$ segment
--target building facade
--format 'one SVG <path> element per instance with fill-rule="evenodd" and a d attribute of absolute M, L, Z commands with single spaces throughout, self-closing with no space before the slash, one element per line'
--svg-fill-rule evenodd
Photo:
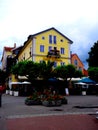
<path fill-rule="evenodd" d="M 7 70 L 11 64 L 12 58 L 12 49 L 16 48 L 16 44 L 14 44 L 14 47 L 4 47 L 3 52 L 3 54 L 1 60 L 2 64 L 2 68 L 0 68 L 4 71 L 8 71 Z"/>
<path fill-rule="evenodd" d="M 88 72 L 84 67 L 84 65 L 76 53 L 75 54 L 71 54 L 71 64 L 72 64 L 78 69 L 76 70 L 80 70 L 84 76 L 88 76 Z"/>
<path fill-rule="evenodd" d="M 78 70 L 82 71 L 83 73 L 83 70 L 84 66 L 82 62 L 78 56 L 77 54 L 71 54 L 71 64 L 73 64 L 77 69 Z"/>
<path fill-rule="evenodd" d="M 49 28 L 49 29 L 42 31 L 33 35 L 30 35 L 27 40 L 24 44 L 21 50 L 18 55 L 18 61 L 29 60 L 31 60 L 35 62 L 48 61 L 49 61 L 49 60 L 54 62 L 54 66 L 62 65 L 66 65 L 71 63 L 70 47 L 73 42 L 68 38 L 64 35 L 54 28 Z"/>
<path fill-rule="evenodd" d="M 2 70 L 7 71 L 9 72 L 12 65 L 13 65 L 17 62 L 23 61 L 25 60 L 29 60 L 40 63 L 40 62 L 45 61 L 50 61 L 54 62 L 54 67 L 58 66 L 59 65 L 64 65 L 71 64 L 71 58 L 70 51 L 70 47 L 73 42 L 72 40 L 71 40 L 60 32 L 54 28 L 49 28 L 49 29 L 42 31 L 33 35 L 29 35 L 29 38 L 28 36 L 27 41 L 25 41 L 23 46 L 18 47 L 17 48 L 15 43 L 14 46 L 15 47 L 4 47 L 2 58 Z M 12 82 L 17 80 L 14 75 L 10 74 L 9 78 L 9 82 Z"/>

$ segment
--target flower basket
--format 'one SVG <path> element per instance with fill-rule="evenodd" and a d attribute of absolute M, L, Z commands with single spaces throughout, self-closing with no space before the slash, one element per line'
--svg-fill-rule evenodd
<path fill-rule="evenodd" d="M 64 97 L 55 92 L 55 94 L 53 91 L 53 93 L 49 90 L 45 90 L 43 94 L 42 100 L 42 104 L 45 106 L 61 106 L 62 104 L 62 102 L 65 102 L 61 100 L 64 98 Z"/>

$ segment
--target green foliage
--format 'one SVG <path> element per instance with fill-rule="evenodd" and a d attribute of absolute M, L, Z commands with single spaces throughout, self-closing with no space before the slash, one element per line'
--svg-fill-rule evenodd
<path fill-rule="evenodd" d="M 81 78 L 83 76 L 82 71 L 78 70 L 75 71 L 75 76 L 76 78 L 79 77 Z"/>
<path fill-rule="evenodd" d="M 89 65 L 89 67 L 98 67 L 98 59 L 97 61 L 98 55 L 98 40 L 95 44 L 94 42 L 93 48 L 92 46 L 90 52 L 88 52 L 89 56 L 89 59 L 88 57 L 87 61 Z"/>
<path fill-rule="evenodd" d="M 65 79 L 67 78 L 68 71 L 66 66 L 65 65 L 63 66 L 57 66 L 54 70 L 56 78 L 57 77 L 59 77 Z"/>
<path fill-rule="evenodd" d="M 12 71 L 11 72 L 16 75 L 26 76 L 31 82 L 38 77 L 42 77 L 42 78 L 46 79 L 50 77 L 52 72 L 53 62 L 49 62 L 47 63 L 43 61 L 42 63 L 38 63 L 31 61 L 22 61 L 20 62 L 14 66 L 12 67 Z"/>
<path fill-rule="evenodd" d="M 11 71 L 13 74 L 17 75 L 21 75 L 21 76 L 26 74 L 24 74 L 25 70 L 25 62 L 27 61 L 22 61 L 18 63 L 14 66 L 12 66 Z"/>
<path fill-rule="evenodd" d="M 76 69 L 74 65 L 70 64 L 66 66 L 68 71 L 67 77 L 70 78 L 74 77 Z"/>
<path fill-rule="evenodd" d="M 22 61 L 20 62 L 14 66 L 12 68 L 12 73 L 16 75 L 26 76 L 29 80 L 31 82 L 38 77 L 42 78 L 47 80 L 48 79 L 52 77 L 59 77 L 67 80 L 67 78 L 71 78 L 76 76 L 77 74 L 80 78 L 81 73 L 80 75 L 80 72 L 76 71 L 76 70 L 75 66 L 71 65 L 72 64 L 61 66 L 57 66 L 54 70 L 53 68 L 54 62 L 52 62 L 48 61 L 47 63 L 44 61 L 40 63 L 38 63 L 31 61 Z"/>
<path fill-rule="evenodd" d="M 16 65 L 12 67 L 12 73 L 16 75 L 26 76 L 30 81 L 38 77 L 39 75 L 39 64 L 37 63 L 32 62 L 34 61 L 28 61 L 24 60 L 26 61 L 22 61 L 17 64 Z"/>
<path fill-rule="evenodd" d="M 54 62 L 52 62 L 48 61 L 47 64 L 44 60 L 43 62 L 39 63 L 40 70 L 39 68 L 40 72 L 39 70 L 39 77 L 43 77 L 41 78 L 47 79 L 51 77 L 53 73 L 53 68 Z"/>
<path fill-rule="evenodd" d="M 74 66 L 70 64 L 69 65 L 59 66 L 55 68 L 54 73 L 55 71 L 55 76 L 58 77 L 60 77 L 64 79 L 75 77 L 76 71 L 76 70 L 75 66 Z"/>
<path fill-rule="evenodd" d="M 88 73 L 91 79 L 96 81 L 97 83 L 98 81 L 98 67 L 91 67 L 88 69 Z"/>

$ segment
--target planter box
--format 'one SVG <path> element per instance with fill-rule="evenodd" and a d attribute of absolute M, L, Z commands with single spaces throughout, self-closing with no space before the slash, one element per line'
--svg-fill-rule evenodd
<path fill-rule="evenodd" d="M 41 105 L 42 104 L 40 100 L 31 100 L 27 99 L 26 101 L 25 99 L 25 104 L 28 105 Z"/>
<path fill-rule="evenodd" d="M 61 100 L 58 100 L 54 101 L 44 101 L 43 100 L 42 105 L 49 107 L 56 106 L 61 106 Z"/>
<path fill-rule="evenodd" d="M 61 101 L 62 104 L 68 104 L 68 100 L 64 97 Z"/>
<path fill-rule="evenodd" d="M 14 91 L 14 96 L 19 96 L 19 92 L 18 91 Z"/>
<path fill-rule="evenodd" d="M 55 100 L 55 106 L 61 106 L 62 102 L 61 100 L 57 100 L 56 102 Z"/>

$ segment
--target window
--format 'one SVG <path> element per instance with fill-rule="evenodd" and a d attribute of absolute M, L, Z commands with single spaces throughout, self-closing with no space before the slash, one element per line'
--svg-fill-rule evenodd
<path fill-rule="evenodd" d="M 49 43 L 52 43 L 52 35 L 49 35 Z"/>
<path fill-rule="evenodd" d="M 74 60 L 74 65 L 77 66 L 78 65 L 78 61 L 76 60 Z"/>
<path fill-rule="evenodd" d="M 64 48 L 61 48 L 61 54 L 64 54 L 65 52 Z"/>
<path fill-rule="evenodd" d="M 56 36 L 52 37 L 54 38 L 54 44 L 56 44 Z"/>
<path fill-rule="evenodd" d="M 49 43 L 51 43 L 52 45 L 52 43 L 56 44 L 56 36 L 49 35 Z"/>
<path fill-rule="evenodd" d="M 52 46 L 49 46 L 48 49 L 48 51 L 52 50 Z"/>
<path fill-rule="evenodd" d="M 82 68 L 80 67 L 79 66 L 79 70 L 82 71 Z"/>
<path fill-rule="evenodd" d="M 30 57 L 32 54 L 32 47 L 30 47 Z"/>
<path fill-rule="evenodd" d="M 25 52 L 24 55 L 23 59 L 25 60 Z"/>
<path fill-rule="evenodd" d="M 65 62 L 61 62 L 61 66 L 65 65 Z"/>
<path fill-rule="evenodd" d="M 44 52 L 44 45 L 40 45 L 40 52 Z"/>
<path fill-rule="evenodd" d="M 43 35 L 42 37 L 43 41 L 45 38 Z"/>
<path fill-rule="evenodd" d="M 57 62 L 54 62 L 54 67 L 57 67 Z"/>
<path fill-rule="evenodd" d="M 61 42 L 63 42 L 63 39 L 61 39 Z"/>
<path fill-rule="evenodd" d="M 43 60 L 40 60 L 39 63 L 43 63 Z"/>

